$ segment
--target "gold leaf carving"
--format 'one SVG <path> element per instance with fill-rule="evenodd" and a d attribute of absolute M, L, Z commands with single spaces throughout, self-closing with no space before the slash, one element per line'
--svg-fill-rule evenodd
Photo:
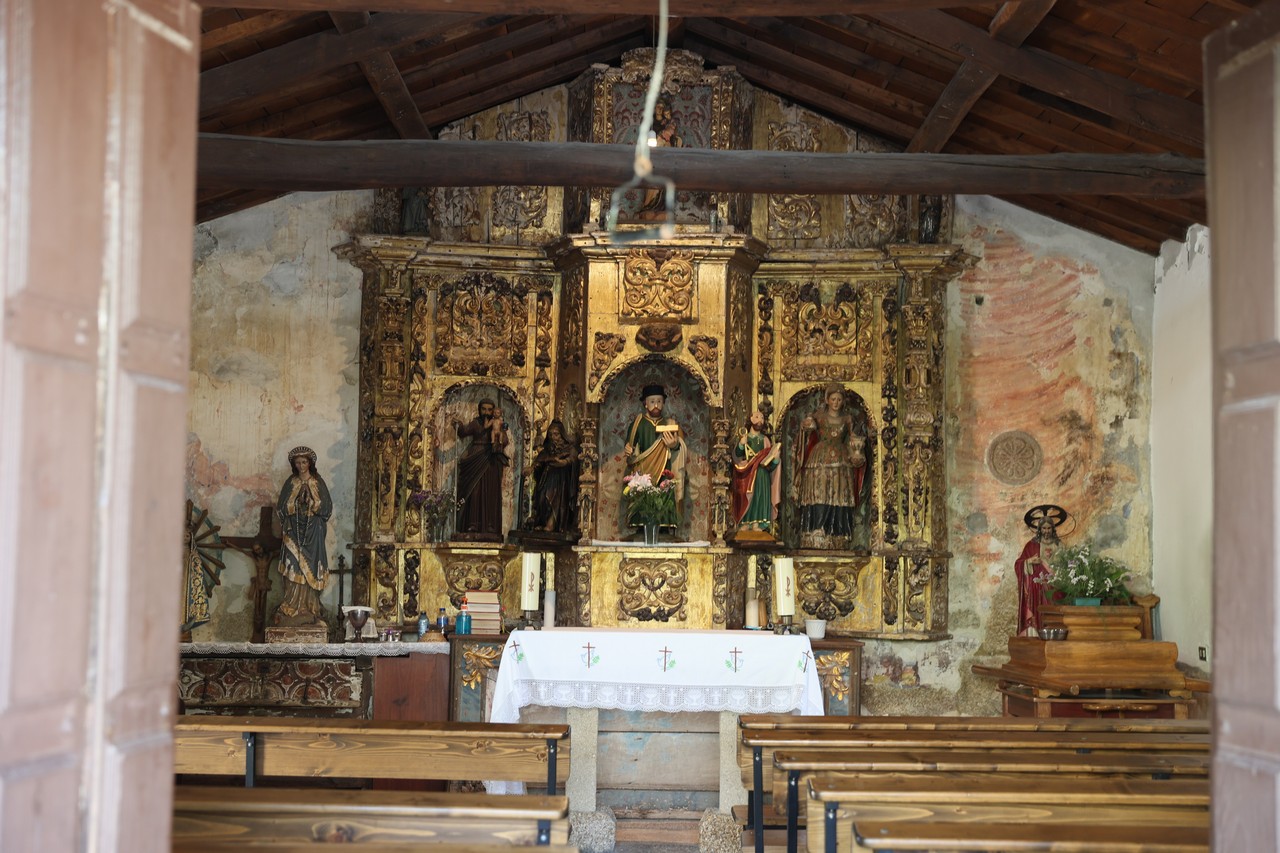
<path fill-rule="evenodd" d="M 631 249 L 624 262 L 622 310 L 620 315 L 627 318 L 692 318 L 694 268 L 692 252 L 685 250 Z"/>
<path fill-rule="evenodd" d="M 612 363 L 622 351 L 625 345 L 625 339 L 621 334 L 612 333 L 596 332 L 592 354 L 591 371 L 588 383 L 589 390 L 594 389 L 606 373 Z"/>
<path fill-rule="evenodd" d="M 871 290 L 865 286 L 856 289 L 848 283 L 841 284 L 831 296 L 824 296 L 824 289 L 819 282 L 809 282 L 802 285 L 789 284 L 787 320 L 784 329 L 782 377 L 791 380 L 814 381 L 870 381 L 873 373 L 874 309 Z"/>
<path fill-rule="evenodd" d="M 503 564 L 497 556 L 467 556 L 449 556 L 444 558 L 444 572 L 449 600 L 456 607 L 460 607 L 464 596 L 470 590 L 492 590 L 501 588 L 503 577 Z"/>
<path fill-rule="evenodd" d="M 843 562 L 837 565 L 825 564 L 803 564 L 797 574 L 797 597 L 802 610 L 812 617 L 831 621 L 851 613 L 857 604 L 858 588 L 857 578 L 859 570 L 868 564 L 865 558 L 858 562 Z"/>
<path fill-rule="evenodd" d="M 703 370 L 713 393 L 718 394 L 720 389 L 718 340 L 712 336 L 698 335 L 690 339 L 690 349 L 693 356 Z"/>
<path fill-rule="evenodd" d="M 437 306 L 435 365 L 438 373 L 454 375 L 521 375 L 525 363 L 528 328 L 528 311 L 525 299 L 527 288 L 524 284 L 515 285 L 503 278 L 484 272 L 442 284 Z"/>
<path fill-rule="evenodd" d="M 586 267 L 580 267 L 566 273 L 563 282 L 563 327 L 561 344 L 562 364 L 569 365 L 578 365 L 582 363 L 583 354 L 586 307 Z"/>
<path fill-rule="evenodd" d="M 486 677 L 488 672 L 496 670 L 500 662 L 503 650 L 503 646 L 496 645 L 478 645 L 467 648 L 463 653 L 463 667 L 462 682 L 467 688 L 476 689 L 482 684 Z"/>
<path fill-rule="evenodd" d="M 818 671 L 824 693 L 836 700 L 843 700 L 849 692 L 851 684 L 850 659 L 850 652 L 846 651 L 818 654 L 816 658 Z"/>
<path fill-rule="evenodd" d="M 493 198 L 493 222 L 495 226 L 519 229 L 542 227 L 547 213 L 548 205 L 547 187 L 542 186 L 501 186 L 495 190 Z M 550 122 L 547 110 L 500 113 L 497 118 L 497 140 L 502 141 L 545 142 L 550 140 Z"/>
<path fill-rule="evenodd" d="M 683 622 L 686 618 L 688 567 L 683 559 L 637 559 L 623 559 L 618 570 L 618 585 L 619 589 L 618 618 L 627 620 L 668 622 L 673 619 Z"/>
<path fill-rule="evenodd" d="M 767 234 L 770 239 L 813 239 L 821 236 L 821 211 L 817 198 L 811 195 L 783 194 L 773 194 L 768 197 L 768 219 Z M 816 124 L 809 121 L 769 121 L 768 150 L 811 153 L 820 150 Z"/>

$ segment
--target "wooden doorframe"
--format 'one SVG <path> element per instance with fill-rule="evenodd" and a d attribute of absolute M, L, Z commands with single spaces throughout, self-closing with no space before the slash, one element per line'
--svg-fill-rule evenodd
<path fill-rule="evenodd" d="M 1277 595 L 1280 465 L 1280 235 L 1277 230 L 1277 159 L 1280 149 L 1276 121 L 1280 111 L 1280 62 L 1280 3 L 1271 2 L 1207 39 L 1205 46 L 1210 231 L 1212 243 L 1212 285 L 1215 435 L 1214 442 L 1214 657 L 1215 731 L 1213 781 L 1214 848 L 1221 851 L 1277 850 L 1276 802 L 1280 760 L 1280 712 L 1277 708 L 1277 640 L 1280 635 Z"/>

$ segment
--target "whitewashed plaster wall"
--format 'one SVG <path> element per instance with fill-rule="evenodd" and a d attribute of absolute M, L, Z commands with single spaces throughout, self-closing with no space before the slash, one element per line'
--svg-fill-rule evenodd
<path fill-rule="evenodd" d="M 946 393 L 950 540 L 950 618 L 951 640 L 934 643 L 868 643 L 864 650 L 864 705 L 870 713 L 1000 713 L 993 681 L 972 675 L 973 663 L 997 665 L 1007 660 L 1007 639 L 1015 631 L 1017 590 L 1013 564 L 1031 534 L 1022 519 L 1031 506 L 1052 502 L 1067 508 L 1074 520 L 1061 529 L 1067 545 L 1090 539 L 1132 568 L 1138 591 L 1150 589 L 1151 523 L 1149 431 L 1153 293 L 1152 258 L 989 197 L 959 197 L 953 239 L 981 260 L 948 288 L 947 389 Z M 1043 452 L 1043 466 L 1031 481 L 1014 487 L 998 481 L 986 463 L 991 440 L 1009 430 L 1021 430 L 1035 437 Z"/>
<path fill-rule="evenodd" d="M 355 231 L 366 231 L 374 196 L 372 191 L 328 194 L 295 194 L 198 226 L 195 237 L 187 489 L 189 498 L 209 511 L 224 536 L 254 536 L 259 528 L 259 506 L 274 505 L 289 470 L 287 455 L 292 447 L 306 444 L 318 453 L 317 467 L 329 486 L 334 503 L 327 544 L 332 569 L 342 554 L 350 564 L 356 469 L 360 271 L 331 252 Z M 252 626 L 252 606 L 248 594 L 253 562 L 228 548 L 221 586 L 214 591 L 212 621 L 193 630 L 193 640 L 248 641 Z M 335 576 L 321 600 L 332 614 L 338 596 Z M 278 603 L 282 584 L 276 575 L 268 605 L 268 619 Z"/>
<path fill-rule="evenodd" d="M 1163 638 L 1178 643 L 1180 661 L 1205 673 L 1210 669 L 1212 628 L 1212 542 L 1213 524 L 1212 357 L 1210 283 L 1211 249 L 1208 228 L 1193 226 L 1184 242 L 1167 241 L 1155 265 L 1156 300 L 1152 392 L 1152 485 L 1154 509 L 1154 586 L 1161 599 L 1159 615 Z M 1208 662 L 1199 661 L 1198 650 L 1205 648 Z"/>

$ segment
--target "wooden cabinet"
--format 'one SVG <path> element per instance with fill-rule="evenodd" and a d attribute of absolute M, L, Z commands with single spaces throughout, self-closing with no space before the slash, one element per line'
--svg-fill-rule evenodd
<path fill-rule="evenodd" d="M 822 686 L 824 710 L 828 716 L 860 716 L 862 663 L 862 642 L 851 638 L 833 638 L 811 641 Z"/>
<path fill-rule="evenodd" d="M 482 722 L 487 720 L 493 683 L 496 678 L 507 635 L 462 635 L 450 634 L 449 639 L 451 648 L 450 657 L 450 695 L 449 720 L 465 722 Z"/>

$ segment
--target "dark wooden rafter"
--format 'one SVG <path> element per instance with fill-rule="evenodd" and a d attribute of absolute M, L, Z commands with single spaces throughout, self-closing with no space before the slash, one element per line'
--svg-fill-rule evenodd
<path fill-rule="evenodd" d="M 941 12 L 922 11 L 911 13 L 878 13 L 877 17 L 918 38 L 999 70 L 1000 74 L 1088 108 L 1168 137 L 1200 145 L 1203 141 L 1203 109 L 1177 97 L 1136 84 L 1126 79 L 1071 62 L 1053 54 L 1027 47 L 1015 48 L 994 39 L 988 33 Z"/>
<path fill-rule="evenodd" d="M 641 11 L 651 14 L 657 14 L 658 4 L 653 0 L 641 10 L 635 0 L 227 0 L 239 8 L 327 11 L 442 12 L 464 11 L 488 14 L 613 14 L 634 15 Z M 730 5 L 723 0 L 669 0 L 669 15 L 682 17 L 723 16 L 729 9 L 737 16 L 768 15 L 797 17 L 845 13 L 855 14 L 893 9 L 936 9 L 955 5 L 954 0 L 736 0 Z"/>
<path fill-rule="evenodd" d="M 661 148 L 651 152 L 655 171 L 687 189 L 763 193 L 792 192 L 826 194 L 867 193 L 935 194 L 972 193 L 1000 195 L 1010 193 L 1119 194 L 1149 197 L 1184 197 L 1204 194 L 1203 162 L 1179 157 L 1069 154 L 1034 157 L 962 157 L 934 154 L 828 154 L 683 148 Z M 323 143 L 201 134 L 197 172 L 203 186 L 291 190 L 327 190 L 380 187 L 526 185 L 567 186 L 615 186 L 631 178 L 634 148 L 622 145 L 472 141 L 364 141 Z"/>
<path fill-rule="evenodd" d="M 243 39 L 259 37 L 290 25 L 298 18 L 300 13 L 293 11 L 268 11 L 260 14 L 253 15 L 226 25 L 218 27 L 202 34 L 200 49 L 202 54 L 219 49 L 224 46 Z"/>
<path fill-rule="evenodd" d="M 965 117 L 999 75 L 997 69 L 967 58 L 961 62 L 954 76 L 907 147 L 908 152 L 940 152 Z M 1019 47 L 1048 14 L 1057 0 L 1020 0 L 1020 2 L 1005 2 L 991 22 L 987 30 L 992 37 L 1013 47 Z"/>
<path fill-rule="evenodd" d="M 375 95 L 393 125 L 402 138 L 413 139 L 430 139 L 435 137 L 424 122 L 397 66 L 389 51 L 381 50 L 372 53 L 357 61 Z M 338 32 L 346 35 L 368 26 L 371 19 L 367 12 L 331 12 L 330 15 Z"/>
<path fill-rule="evenodd" d="M 345 35 L 331 32 L 316 34 L 204 72 L 200 80 L 200 112 L 204 117 L 232 107 L 239 102 L 266 94 L 278 93 L 289 85 L 307 81 L 322 73 L 358 62 L 372 55 L 424 39 L 441 36 L 452 27 L 477 19 L 464 15 L 379 15 L 366 26 Z"/>

